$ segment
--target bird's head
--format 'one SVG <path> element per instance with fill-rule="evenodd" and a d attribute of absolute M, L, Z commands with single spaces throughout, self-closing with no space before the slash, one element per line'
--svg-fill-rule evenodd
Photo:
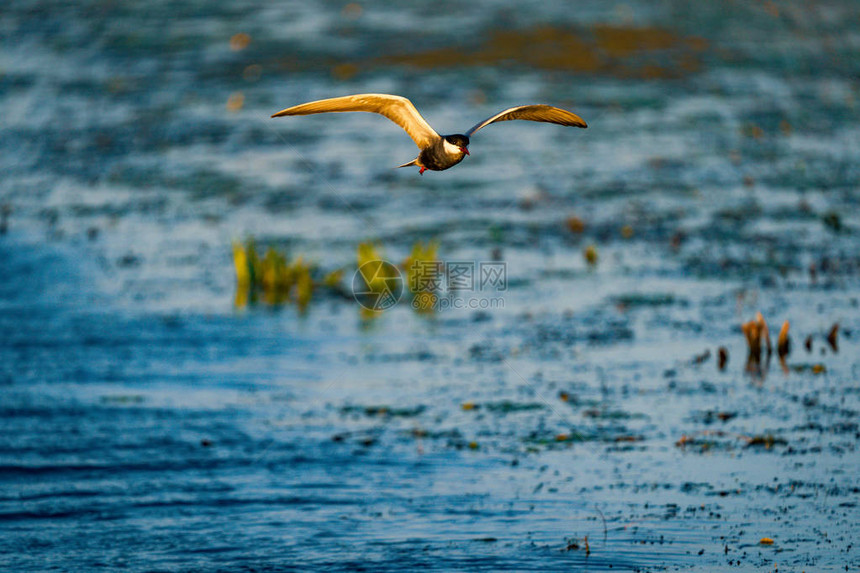
<path fill-rule="evenodd" d="M 460 134 L 450 135 L 444 136 L 445 148 L 448 153 L 452 154 L 469 155 L 468 147 L 470 140 L 468 136 Z"/>

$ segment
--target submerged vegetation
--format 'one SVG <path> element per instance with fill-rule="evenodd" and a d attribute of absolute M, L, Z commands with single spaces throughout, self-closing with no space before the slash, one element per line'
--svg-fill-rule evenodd
<path fill-rule="evenodd" d="M 412 308 L 419 312 L 431 312 L 437 308 L 436 301 L 442 284 L 422 279 L 422 272 L 429 268 L 440 268 L 441 262 L 438 257 L 439 242 L 415 242 L 409 255 L 398 266 L 388 262 L 379 246 L 371 242 L 360 243 L 356 249 L 356 267 L 349 276 L 353 278 L 350 285 L 345 280 L 346 268 L 324 271 L 300 255 L 294 258 L 270 245 L 261 258 L 255 239 L 250 238 L 243 242 L 235 241 L 232 250 L 236 282 L 235 308 L 242 308 L 261 302 L 270 306 L 294 305 L 301 311 L 306 310 L 314 298 L 327 295 L 350 300 L 361 295 L 381 295 L 391 288 L 391 281 L 402 283 L 404 292 L 411 298 Z M 369 318 L 378 315 L 382 310 L 362 306 L 362 317 Z M 403 294 L 398 292 L 395 299 L 392 304 L 396 304 Z"/>
<path fill-rule="evenodd" d="M 775 349 L 782 372 L 788 373 L 790 369 L 798 372 L 809 371 L 816 375 L 826 372 L 825 366 L 821 363 L 788 365 L 787 359 L 792 349 L 791 339 L 789 335 L 790 323 L 786 319 L 781 328 L 775 345 L 772 344 L 769 327 L 762 313 L 758 312 L 754 320 L 749 321 L 741 325 L 741 330 L 746 339 L 748 352 L 745 369 L 755 378 L 763 378 L 767 373 L 772 355 Z M 839 327 L 838 323 L 832 326 L 826 337 L 829 348 L 833 353 L 838 352 L 838 337 Z M 813 349 L 812 341 L 813 337 L 809 335 L 805 347 L 807 353 L 811 353 Z M 826 351 L 822 347 L 821 354 Z"/>

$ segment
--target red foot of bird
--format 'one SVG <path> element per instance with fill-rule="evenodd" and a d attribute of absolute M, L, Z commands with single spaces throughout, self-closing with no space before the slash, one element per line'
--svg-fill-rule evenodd
<path fill-rule="evenodd" d="M 419 174 L 422 175 L 423 175 L 423 173 L 426 169 L 427 168 L 422 166 L 419 171 Z"/>

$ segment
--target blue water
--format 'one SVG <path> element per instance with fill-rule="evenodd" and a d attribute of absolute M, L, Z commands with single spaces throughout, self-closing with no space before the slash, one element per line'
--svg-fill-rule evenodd
<path fill-rule="evenodd" d="M 855 2 L 690 5 L 678 2 L 583 5 L 490 1 L 394 6 L 388 4 L 12 2 L 0 6 L 0 210 L 9 210 L 0 253 L 0 571 L 127 569 L 134 571 L 269 570 L 761 570 L 816 571 L 857 569 L 860 381 L 860 249 L 857 9 Z M 231 242 L 251 237 L 329 270 L 343 269 L 348 289 L 359 243 L 373 240 L 394 263 L 404 259 L 415 242 L 436 239 L 444 261 L 505 262 L 508 282 L 499 307 L 418 314 L 404 301 L 372 320 L 352 300 L 318 288 L 304 313 L 291 304 L 237 306 Z M 390 169 L 416 155 L 409 138 L 386 120 L 362 114 L 270 120 L 271 112 L 310 99 L 357 92 L 404 93 L 441 132 L 460 131 L 506 106 L 537 100 L 570 108 L 589 122 L 587 131 L 512 121 L 480 131 L 462 165 L 440 174 Z M 759 311 L 768 319 L 772 335 L 789 319 L 793 344 L 784 369 L 774 355 L 766 369 L 748 371 L 741 325 Z M 720 345 L 730 354 L 724 370 L 715 363 Z M 582 255 L 590 244 L 599 254 L 594 267 Z M 839 323 L 837 349 L 825 337 Z M 573 215 L 584 221 L 584 231 L 571 231 Z"/>

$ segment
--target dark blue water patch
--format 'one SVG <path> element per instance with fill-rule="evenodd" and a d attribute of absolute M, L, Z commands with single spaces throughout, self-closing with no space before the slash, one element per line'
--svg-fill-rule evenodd
<path fill-rule="evenodd" d="M 260 360 L 268 356 L 281 358 L 290 347 L 301 357 L 313 357 L 313 344 L 294 337 L 284 338 L 281 326 L 273 317 L 268 326 L 251 336 L 235 329 L 235 319 L 230 315 L 208 317 L 130 313 L 122 317 L 102 311 L 103 300 L 88 291 L 78 270 L 61 261 L 57 250 L 36 245 L 0 240 L 0 271 L 14 280 L 4 281 L 5 289 L 0 290 L 0 303 L 5 309 L 0 315 L 0 375 L 6 386 L 49 383 L 111 383 L 118 380 L 170 380 L 239 387 L 246 386 L 252 378 L 258 382 L 265 366 Z M 194 365 L 243 358 L 257 359 L 257 365 L 225 372 L 200 372 Z M 157 374 L 152 368 L 154 359 L 162 365 Z"/>

